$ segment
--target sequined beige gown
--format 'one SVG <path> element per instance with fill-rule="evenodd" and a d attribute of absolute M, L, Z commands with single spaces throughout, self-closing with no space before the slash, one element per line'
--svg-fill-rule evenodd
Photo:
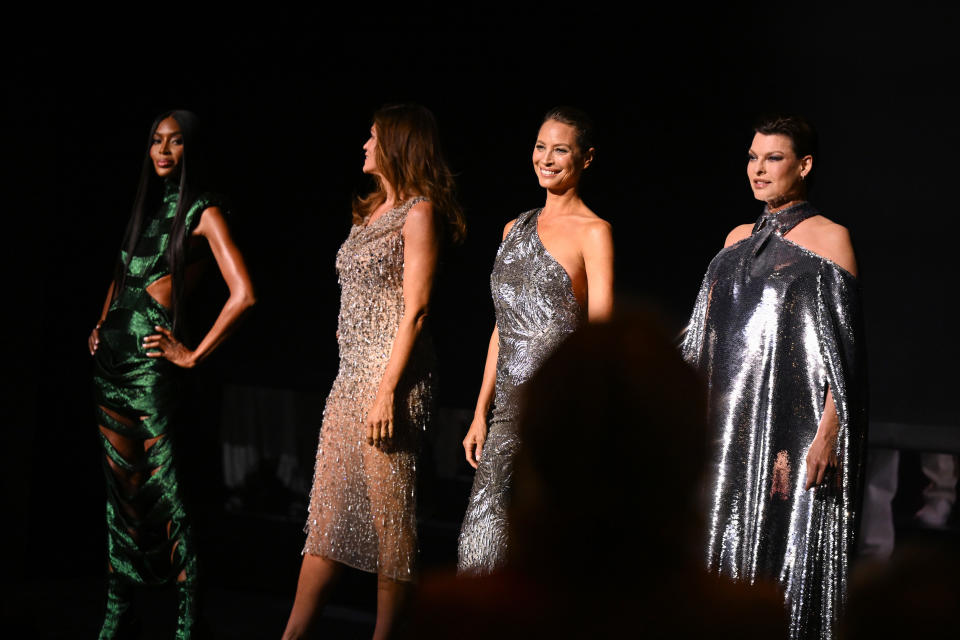
<path fill-rule="evenodd" d="M 385 451 L 367 444 L 362 417 L 373 401 L 388 360 L 404 307 L 402 292 L 404 257 L 402 229 L 410 208 L 424 198 L 413 198 L 384 214 L 365 227 L 354 225 L 338 253 L 336 263 L 341 289 L 341 303 L 338 326 L 339 370 L 325 406 L 306 528 L 307 538 L 303 551 L 396 580 L 410 581 L 414 576 L 416 550 L 415 487 L 416 456 L 421 434 L 429 422 L 435 359 L 431 342 L 425 331 L 417 341 L 395 394 L 395 433 L 393 446 Z"/>

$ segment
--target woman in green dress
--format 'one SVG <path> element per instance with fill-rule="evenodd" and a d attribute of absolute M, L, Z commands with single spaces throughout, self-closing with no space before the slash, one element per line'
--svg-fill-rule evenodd
<path fill-rule="evenodd" d="M 131 626 L 130 597 L 134 586 L 175 583 L 178 594 L 177 638 L 190 638 L 197 627 L 197 568 L 195 542 L 185 512 L 170 432 L 173 414 L 178 405 L 180 372 L 198 365 L 219 346 L 254 302 L 253 288 L 242 256 L 233 242 L 217 197 L 198 190 L 203 164 L 196 141 L 197 119 L 191 112 L 179 110 L 161 114 L 152 125 L 138 191 L 115 272 L 99 319 L 89 338 L 88 347 L 94 359 L 94 382 L 107 492 L 108 597 L 100 639 L 123 637 Z M 194 349 L 182 342 L 185 295 L 200 274 L 206 245 L 231 293 L 213 325 Z"/>

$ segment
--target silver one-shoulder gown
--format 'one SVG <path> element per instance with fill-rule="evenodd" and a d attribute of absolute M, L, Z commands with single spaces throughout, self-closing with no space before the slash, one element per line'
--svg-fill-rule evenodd
<path fill-rule="evenodd" d="M 504 565 L 507 557 L 507 527 L 506 510 L 510 493 L 514 457 L 519 445 L 516 421 L 519 415 L 521 388 L 558 345 L 579 326 L 583 313 L 573 293 L 571 280 L 564 269 L 544 248 L 537 231 L 537 224 L 541 208 L 520 215 L 499 248 L 491 276 L 491 283 L 499 340 L 494 401 L 488 423 L 488 432 L 473 485 L 459 540 L 458 571 L 463 574 L 478 575 L 489 573 Z"/>
<path fill-rule="evenodd" d="M 714 441 L 712 464 L 709 470 L 711 500 L 706 558 L 709 569 L 738 580 L 773 579 L 782 585 L 790 614 L 792 638 L 830 638 L 845 600 L 849 556 L 852 549 L 866 422 L 864 351 L 858 280 L 838 265 L 784 238 L 789 230 L 818 211 L 805 202 L 774 214 L 764 212 L 749 237 L 722 250 L 711 262 L 702 285 L 683 346 L 684 357 L 706 375 L 709 393 L 709 419 Z M 818 429 L 828 389 L 832 391 L 840 426 L 836 448 L 840 467 L 813 490 L 805 490 L 806 472 L 805 458 Z"/>

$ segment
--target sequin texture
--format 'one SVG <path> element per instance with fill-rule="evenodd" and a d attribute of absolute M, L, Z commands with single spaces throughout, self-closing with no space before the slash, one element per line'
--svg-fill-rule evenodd
<path fill-rule="evenodd" d="M 373 401 L 391 353 L 393 342 L 404 311 L 403 288 L 404 247 L 402 229 L 411 206 L 424 199 L 418 197 L 388 211 L 368 225 L 354 225 L 335 260 L 342 292 L 338 323 L 339 371 L 326 402 L 319 442 L 303 552 L 323 557 L 395 580 L 413 580 L 417 547 L 415 509 L 416 458 L 422 433 L 430 421 L 435 359 L 429 334 L 421 332 L 395 393 L 395 431 L 392 445 L 385 450 L 368 445 L 363 427 L 364 414 Z"/>
<path fill-rule="evenodd" d="M 849 558 L 853 547 L 854 524 L 866 426 L 864 351 L 858 280 L 837 265 L 783 237 L 798 223 L 818 212 L 806 202 L 774 214 L 765 211 L 749 237 L 722 250 L 711 263 L 703 281 L 683 346 L 683 356 L 705 374 L 709 391 L 709 419 L 715 446 L 709 474 L 711 483 L 706 558 L 709 569 L 738 580 L 774 579 L 782 585 L 790 618 L 791 638 L 830 638 L 845 601 Z M 806 455 L 817 432 L 828 390 L 832 392 L 840 424 L 837 445 L 839 468 L 813 490 L 805 491 Z"/>
<path fill-rule="evenodd" d="M 519 413 L 521 387 L 544 361 L 581 322 L 582 311 L 573 293 L 571 280 L 565 270 L 545 249 L 536 230 L 541 208 L 520 215 L 499 248 L 491 276 L 491 288 L 494 301 L 499 340 L 494 400 L 488 423 L 488 432 L 473 485 L 459 540 L 458 572 L 470 575 L 490 573 L 505 563 L 508 549 L 506 512 L 513 473 L 513 462 L 519 443 L 516 421 Z"/>

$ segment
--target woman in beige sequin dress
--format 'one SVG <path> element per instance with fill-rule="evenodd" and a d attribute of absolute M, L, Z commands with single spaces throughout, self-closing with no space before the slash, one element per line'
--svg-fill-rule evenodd
<path fill-rule="evenodd" d="M 301 638 L 328 596 L 333 583 L 344 565 L 379 574 L 375 639 L 388 636 L 406 600 L 414 576 L 416 555 L 415 468 L 419 438 L 430 418 L 435 356 L 425 326 L 433 277 L 444 235 L 457 242 L 465 232 L 463 217 L 453 195 L 453 178 L 441 154 L 435 118 L 421 106 L 401 105 L 382 108 L 374 116 L 362 171 L 376 178 L 376 189 L 353 204 L 353 226 L 335 261 L 341 286 L 341 304 L 338 325 L 340 368 L 325 405 L 297 593 L 283 639 Z"/>

